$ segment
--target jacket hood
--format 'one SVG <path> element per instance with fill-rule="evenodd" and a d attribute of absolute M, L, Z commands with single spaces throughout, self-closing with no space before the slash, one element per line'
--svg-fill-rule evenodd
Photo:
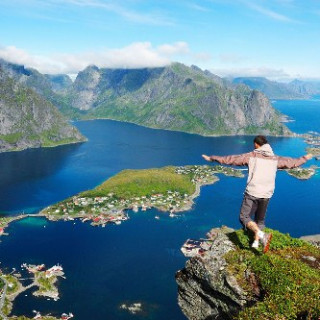
<path fill-rule="evenodd" d="M 274 156 L 273 150 L 272 149 L 270 145 L 268 144 L 264 144 L 264 145 L 254 150 L 254 152 L 260 153 L 261 154 L 265 156 Z"/>

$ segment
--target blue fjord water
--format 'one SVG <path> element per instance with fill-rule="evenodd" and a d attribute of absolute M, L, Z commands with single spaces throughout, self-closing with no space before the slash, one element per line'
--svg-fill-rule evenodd
<path fill-rule="evenodd" d="M 1 267 L 9 269 L 19 267 L 21 263 L 44 263 L 49 266 L 60 262 L 64 268 L 67 279 L 58 281 L 61 299 L 56 302 L 34 297 L 28 292 L 19 296 L 15 301 L 13 313 L 17 315 L 25 314 L 31 316 L 34 309 L 53 314 L 72 311 L 77 319 L 185 319 L 177 304 L 177 288 L 174 277 L 176 271 L 182 268 L 186 260 L 178 250 L 186 238 L 201 238 L 213 227 L 225 225 L 239 229 L 238 214 L 246 179 L 220 176 L 220 181 L 214 185 L 203 187 L 193 209 L 176 219 L 171 219 L 166 214 L 151 210 L 137 213 L 129 212 L 131 219 L 118 226 L 108 226 L 104 228 L 94 228 L 87 224 L 79 222 L 49 222 L 41 218 L 30 218 L 13 223 L 7 230 L 10 236 L 1 238 L 0 249 Z M 0 155 L 0 212 L 7 215 L 22 212 L 36 212 L 44 207 L 84 190 L 92 188 L 123 169 L 129 168 L 138 169 L 172 165 L 203 164 L 201 153 L 225 155 L 246 152 L 252 150 L 252 137 L 243 136 L 213 138 L 141 127 L 131 124 L 105 120 L 76 122 L 77 128 L 90 139 L 86 143 L 49 149 L 37 149 Z M 270 203 L 267 215 L 267 226 L 298 237 L 302 235 L 320 233 L 320 178 L 319 173 L 308 181 L 300 181 L 282 172 L 278 172 L 276 191 Z M 287 124 L 291 129 L 301 133 L 310 130 L 320 131 L 319 124 L 320 104 L 299 101 L 275 102 L 275 107 L 297 120 Z M 301 156 L 306 146 L 301 138 L 270 138 L 270 143 L 278 155 Z M 118 308 L 121 303 L 143 302 L 145 313 L 134 316 Z M 313 159 L 309 164 L 318 164 Z M 154 215 L 159 215 L 160 219 L 156 220 Z"/>

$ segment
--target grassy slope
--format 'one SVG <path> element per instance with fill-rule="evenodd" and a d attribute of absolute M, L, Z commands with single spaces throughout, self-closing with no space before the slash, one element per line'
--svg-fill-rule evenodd
<path fill-rule="evenodd" d="M 315 320 L 320 317 L 320 250 L 301 240 L 292 238 L 277 231 L 269 230 L 267 232 L 273 232 L 273 241 L 271 242 L 270 251 L 266 254 L 262 254 L 250 248 L 249 238 L 242 229 L 230 235 L 231 240 L 238 245 L 239 249 L 234 252 L 228 253 L 227 260 L 230 265 L 230 271 L 237 276 L 238 280 L 244 287 L 248 286 L 248 282 L 245 277 L 245 273 L 250 270 L 257 275 L 261 289 L 264 294 L 264 299 L 253 306 L 242 311 L 236 318 L 240 320 L 292 319 L 306 319 Z"/>
<path fill-rule="evenodd" d="M 186 193 L 191 194 L 195 191 L 195 187 L 191 180 L 190 176 L 184 175 L 179 175 L 174 172 L 175 168 L 173 167 L 167 167 L 163 168 L 157 169 L 133 170 L 125 170 L 107 180 L 103 183 L 92 190 L 84 192 L 80 195 L 87 197 L 102 196 L 112 192 L 119 199 L 144 196 L 149 196 L 156 193 L 161 193 L 165 194 L 168 190 L 180 192 L 182 194 Z"/>

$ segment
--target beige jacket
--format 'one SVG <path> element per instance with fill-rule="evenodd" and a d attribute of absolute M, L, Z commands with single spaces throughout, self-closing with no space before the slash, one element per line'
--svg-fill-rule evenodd
<path fill-rule="evenodd" d="M 251 152 L 239 155 L 219 156 L 210 156 L 211 161 L 216 161 L 222 164 L 241 166 L 248 166 L 249 171 L 248 175 L 247 186 L 245 192 L 257 198 L 271 198 L 274 192 L 276 172 L 278 168 L 294 168 L 303 164 L 308 160 L 303 156 L 299 158 L 281 157 L 274 155 L 272 148 L 269 144 L 266 144 Z"/>

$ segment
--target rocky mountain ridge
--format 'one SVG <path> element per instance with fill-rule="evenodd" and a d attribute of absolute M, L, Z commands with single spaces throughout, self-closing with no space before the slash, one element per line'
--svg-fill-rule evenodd
<path fill-rule="evenodd" d="M 76 128 L 70 125 L 67 121 L 53 105 L 31 89 L 18 82 L 0 67 L 0 152 L 45 146 L 53 146 L 57 145 L 84 141 L 85 139 Z"/>
<path fill-rule="evenodd" d="M 179 63 L 174 63 L 169 66 L 156 68 L 130 69 L 112 69 L 90 66 L 80 72 L 73 84 L 69 77 L 65 75 L 50 76 L 41 74 L 36 70 L 13 64 L 0 60 L 0 64 L 13 79 L 19 83 L 30 88 L 57 107 L 68 119 L 88 119 L 105 118 L 128 122 L 153 128 L 188 132 L 203 135 L 228 135 L 251 134 L 282 135 L 291 135 L 290 131 L 281 122 L 281 116 L 273 108 L 268 100 L 260 91 L 252 90 L 242 84 L 236 86 L 206 70 L 204 71 L 195 66 L 188 67 Z"/>
<path fill-rule="evenodd" d="M 279 114 L 273 109 L 268 100 L 262 93 L 242 85 L 237 86 L 233 89 L 222 79 L 195 66 L 189 67 L 179 63 L 174 63 L 170 66 L 159 68 L 131 69 L 101 69 L 95 66 L 90 66 L 79 73 L 68 96 L 68 100 L 73 107 L 86 112 L 86 118 L 107 118 L 131 122 L 149 127 L 188 132 L 204 135 L 237 134 L 253 134 L 260 133 L 276 135 L 284 135 L 289 134 L 289 130 L 280 123 Z"/>

